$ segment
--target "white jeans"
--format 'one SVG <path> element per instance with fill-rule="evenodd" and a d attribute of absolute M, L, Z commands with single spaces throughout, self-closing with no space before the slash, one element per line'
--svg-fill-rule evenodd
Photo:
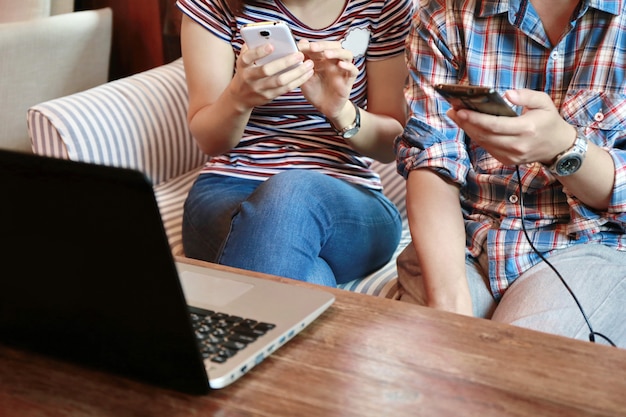
<path fill-rule="evenodd" d="M 556 274 L 546 263 L 542 262 L 522 274 L 506 291 L 500 302 L 496 304 L 481 265 L 469 260 L 466 267 L 475 316 L 540 331 L 588 341 L 590 331 L 574 299 Z M 547 259 L 556 268 L 579 301 L 594 331 L 608 337 L 619 347 L 626 348 L 626 253 L 598 244 L 580 245 L 557 252 Z M 402 300 L 424 305 L 423 286 L 420 269 L 416 262 L 414 248 L 410 245 L 398 259 L 398 269 Z M 594 336 L 597 343 L 606 344 L 602 337 Z"/>

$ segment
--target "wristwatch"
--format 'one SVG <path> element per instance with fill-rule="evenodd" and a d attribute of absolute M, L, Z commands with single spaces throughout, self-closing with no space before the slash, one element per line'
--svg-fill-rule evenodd
<path fill-rule="evenodd" d="M 355 109 L 356 113 L 355 119 L 353 123 L 342 129 L 337 129 L 333 124 L 329 122 L 338 135 L 344 138 L 344 139 L 348 139 L 354 136 L 359 132 L 360 128 L 360 109 L 355 103 L 351 101 Z"/>
<path fill-rule="evenodd" d="M 588 140 L 581 130 L 577 129 L 577 135 L 574 144 L 567 150 L 556 156 L 555 161 L 552 165 L 549 166 L 549 171 L 554 174 L 561 177 L 570 175 L 576 172 L 581 167 L 587 151 L 588 145 Z"/>

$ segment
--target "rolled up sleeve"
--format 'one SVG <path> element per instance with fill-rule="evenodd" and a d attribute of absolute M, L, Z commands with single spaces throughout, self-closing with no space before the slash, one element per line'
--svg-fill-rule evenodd
<path fill-rule="evenodd" d="M 408 123 L 402 135 L 398 136 L 395 143 L 396 160 L 399 174 L 406 178 L 412 170 L 423 168 L 432 169 L 447 180 L 457 184 L 461 187 L 465 185 L 468 171 L 470 166 L 468 154 L 463 143 L 454 138 L 449 139 L 441 132 L 415 118 L 411 118 Z"/>

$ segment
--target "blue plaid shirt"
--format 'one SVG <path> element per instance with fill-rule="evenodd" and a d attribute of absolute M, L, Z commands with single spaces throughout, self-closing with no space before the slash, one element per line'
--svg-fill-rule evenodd
<path fill-rule="evenodd" d="M 476 257 L 486 249 L 489 260 L 489 276 L 493 293 L 498 298 L 519 275 L 540 261 L 523 235 L 520 205 L 517 196 L 521 187 L 524 194 L 524 223 L 535 247 L 546 256 L 556 249 L 592 242 L 610 246 L 622 251 L 626 250 L 626 5 L 623 1 L 584 0 L 575 12 L 569 29 L 556 46 L 551 44 L 539 18 L 528 0 L 497 1 L 493 0 L 434 0 L 422 3 L 415 16 L 413 29 L 407 40 L 407 58 L 411 74 L 407 95 L 412 114 L 404 133 L 396 142 L 398 169 L 405 178 L 412 169 L 428 167 L 461 187 L 461 202 L 466 222 L 467 246 L 470 255 Z M 608 150 L 616 167 L 613 193 L 607 211 L 601 212 L 586 206 L 562 187 L 545 166 L 538 163 L 520 166 L 522 181 L 518 182 L 515 167 L 505 166 L 475 144 L 445 115 L 450 105 L 435 93 L 432 86 L 438 83 L 457 83 L 490 86 L 501 92 L 509 89 L 528 88 L 549 93 L 564 120 L 582 129 L 590 141 Z"/>

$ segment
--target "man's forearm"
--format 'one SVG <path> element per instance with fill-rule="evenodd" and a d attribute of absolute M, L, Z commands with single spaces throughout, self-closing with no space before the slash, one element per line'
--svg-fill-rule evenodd
<path fill-rule="evenodd" d="M 407 183 L 407 211 L 413 242 L 422 271 L 428 306 L 467 315 L 472 315 L 472 303 L 466 276 L 465 261 L 465 230 L 460 205 L 459 192 L 457 187 L 446 182 L 435 173 L 427 169 L 419 169 L 410 173 Z"/>

